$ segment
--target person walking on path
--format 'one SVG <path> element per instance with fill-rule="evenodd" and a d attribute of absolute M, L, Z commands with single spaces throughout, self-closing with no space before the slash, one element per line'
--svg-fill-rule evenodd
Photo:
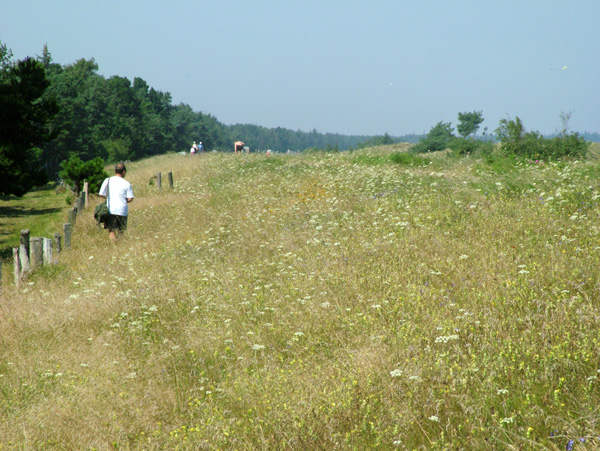
<path fill-rule="evenodd" d="M 99 193 L 101 197 L 107 198 L 107 202 L 109 209 L 109 216 L 105 223 L 104 227 L 109 230 L 109 240 L 114 243 L 117 238 L 117 234 L 121 234 L 127 229 L 128 207 L 128 203 L 132 201 L 134 196 L 131 184 L 125 180 L 126 168 L 122 162 L 115 165 L 115 176 L 105 179 L 102 184 Z"/>

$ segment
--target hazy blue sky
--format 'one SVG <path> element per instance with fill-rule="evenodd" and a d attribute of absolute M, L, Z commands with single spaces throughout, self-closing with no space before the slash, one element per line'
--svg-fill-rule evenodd
<path fill-rule="evenodd" d="M 424 133 L 440 120 L 456 125 L 458 112 L 481 110 L 490 131 L 496 128 L 501 118 L 519 116 L 528 129 L 550 134 L 560 128 L 560 112 L 572 112 L 571 129 L 578 131 L 600 131 L 600 0 L 369 0 L 196 0 L 0 0 L 0 39 L 13 51 L 15 59 L 40 55 L 46 42 L 55 62 L 65 65 L 82 58 L 95 59 L 103 76 L 141 77 L 157 90 L 172 93 L 173 103 L 188 103 L 194 110 L 209 113 L 225 124 L 248 123 L 264 126 L 358 135 Z"/>

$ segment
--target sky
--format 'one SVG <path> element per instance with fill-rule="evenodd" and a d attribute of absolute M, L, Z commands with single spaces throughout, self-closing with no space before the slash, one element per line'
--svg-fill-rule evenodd
<path fill-rule="evenodd" d="M 0 41 L 11 49 L 16 60 L 41 54 L 46 43 L 54 62 L 65 66 L 83 58 L 95 60 L 102 76 L 140 77 L 156 90 L 170 93 L 174 104 L 184 103 L 229 125 L 236 123 L 350 135 L 400 135 L 425 133 L 440 121 L 456 124 L 458 112 L 481 111 L 485 120 L 480 128 L 492 133 L 502 119 L 520 117 L 526 128 L 548 135 L 562 129 L 561 114 L 571 114 L 569 130 L 600 132 L 600 0 L 251 0 L 0 0 Z"/>

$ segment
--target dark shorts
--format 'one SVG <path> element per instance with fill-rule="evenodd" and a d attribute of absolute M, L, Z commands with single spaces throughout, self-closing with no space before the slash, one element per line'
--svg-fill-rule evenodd
<path fill-rule="evenodd" d="M 124 232 L 127 228 L 127 216 L 112 215 L 111 213 L 105 223 L 105 228 L 111 231 L 115 231 L 120 233 Z"/>

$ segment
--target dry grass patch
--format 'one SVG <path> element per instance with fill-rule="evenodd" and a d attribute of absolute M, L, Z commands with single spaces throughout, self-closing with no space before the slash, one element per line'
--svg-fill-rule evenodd
<path fill-rule="evenodd" d="M 61 255 L 61 265 L 35 273 L 23 288 L 6 287 L 0 307 L 0 415 L 0 446 L 8 448 L 265 449 L 489 449 L 542 447 L 560 450 L 572 439 L 585 438 L 590 445 L 600 433 L 597 423 L 598 332 L 598 179 L 594 161 L 518 166 L 500 171 L 482 160 L 435 157 L 427 167 L 398 165 L 384 159 L 393 149 L 367 149 L 338 155 L 169 155 L 130 164 L 127 171 L 136 196 L 130 212 L 129 230 L 116 247 L 109 245 L 105 231 L 98 230 L 89 216 L 78 222 L 72 248 Z M 163 189 L 148 183 L 159 170 L 163 173 Z M 164 177 L 172 170 L 176 186 L 169 190 Z"/>

